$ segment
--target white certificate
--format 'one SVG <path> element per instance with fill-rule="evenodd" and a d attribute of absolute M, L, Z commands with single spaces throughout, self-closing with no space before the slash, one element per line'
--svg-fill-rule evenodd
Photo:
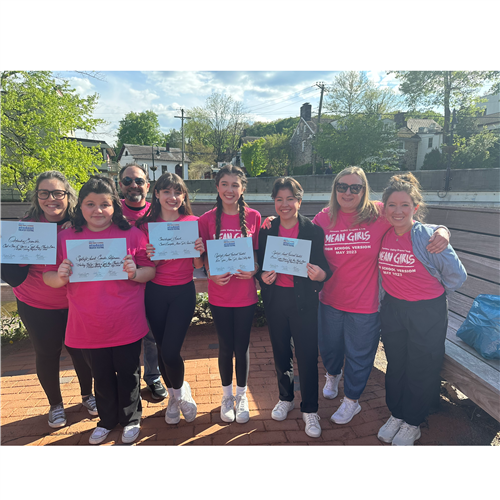
<path fill-rule="evenodd" d="M 20 221 L 1 221 L 1 259 L 3 263 L 24 264 L 40 264 L 45 265 L 56 264 L 57 248 L 57 224 L 53 223 L 47 223 Z"/>
<path fill-rule="evenodd" d="M 126 238 L 112 238 L 108 239 L 78 240 L 66 240 L 67 258 L 73 263 L 72 274 L 69 280 L 71 283 L 82 282 L 120 280 L 124 280 L 128 279 L 128 274 L 123 271 L 123 259 L 127 255 Z"/>
<path fill-rule="evenodd" d="M 252 237 L 240 237 L 242 238 L 211 240 L 206 241 L 210 275 L 220 275 L 229 272 L 233 274 L 238 270 L 247 271 L 253 271 L 255 268 L 255 262 L 253 248 L 253 242 Z"/>
<path fill-rule="evenodd" d="M 155 254 L 151 260 L 178 259 L 200 257 L 200 253 L 194 247 L 196 239 L 199 237 L 198 228 L 198 221 L 181 221 L 179 222 L 166 222 L 148 223 L 149 241 L 155 248 Z"/>
<path fill-rule="evenodd" d="M 268 236 L 263 264 L 263 271 L 275 271 L 278 273 L 307 277 L 307 263 L 309 262 L 311 249 L 311 240 L 305 240 L 272 236 Z"/>

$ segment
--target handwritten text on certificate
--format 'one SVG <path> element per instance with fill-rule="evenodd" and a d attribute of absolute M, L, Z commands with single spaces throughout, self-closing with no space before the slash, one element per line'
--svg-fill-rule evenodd
<path fill-rule="evenodd" d="M 82 282 L 120 280 L 124 280 L 128 279 L 128 274 L 123 271 L 123 259 L 127 255 L 126 238 L 109 238 L 111 239 L 81 240 L 66 240 L 67 258 L 73 263 L 72 273 L 69 280 L 71 283 Z"/>
<path fill-rule="evenodd" d="M 274 270 L 278 273 L 307 277 L 307 263 L 309 262 L 311 249 L 311 241 L 292 238 L 287 238 L 272 236 L 268 236 L 263 264 L 263 271 L 270 271 Z"/>
<path fill-rule="evenodd" d="M 240 237 L 242 238 L 211 240 L 207 240 L 207 250 L 210 273 L 212 275 L 220 275 L 228 272 L 235 273 L 238 269 L 244 271 L 254 271 L 255 265 L 252 237 Z"/>
<path fill-rule="evenodd" d="M 151 260 L 159 260 L 176 259 L 200 257 L 200 253 L 194 248 L 196 239 L 199 237 L 198 228 L 198 221 L 182 221 L 178 222 L 166 222 L 148 223 L 149 241 L 155 248 L 155 254 Z"/>
<path fill-rule="evenodd" d="M 57 245 L 57 225 L 54 223 L 46 223 L 22 221 L 21 222 L 11 221 L 1 221 L 1 259 L 3 263 L 26 264 L 40 264 L 44 265 L 56 263 Z"/>

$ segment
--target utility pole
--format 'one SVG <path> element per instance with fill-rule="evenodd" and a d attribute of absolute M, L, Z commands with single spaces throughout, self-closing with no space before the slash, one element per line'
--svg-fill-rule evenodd
<path fill-rule="evenodd" d="M 181 116 L 173 116 L 176 118 L 180 118 L 181 120 L 182 143 L 182 164 L 183 178 L 184 176 L 184 163 L 185 151 L 184 130 L 184 120 L 191 119 L 191 117 L 184 116 L 184 109 L 181 108 Z"/>
<path fill-rule="evenodd" d="M 320 132 L 320 123 L 321 118 L 322 104 L 325 87 L 325 86 L 324 82 L 316 82 L 316 86 L 321 89 L 320 101 L 319 105 L 318 116 L 318 120 L 316 136 L 318 136 Z M 312 174 L 315 175 L 316 173 L 316 152 L 314 152 L 312 170 Z"/>

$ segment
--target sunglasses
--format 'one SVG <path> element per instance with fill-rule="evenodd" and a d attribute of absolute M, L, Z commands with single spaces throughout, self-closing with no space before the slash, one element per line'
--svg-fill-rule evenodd
<path fill-rule="evenodd" d="M 350 189 L 351 194 L 355 195 L 360 193 L 364 186 L 361 184 L 353 184 L 349 185 L 345 183 L 338 183 L 336 186 L 336 191 L 342 193 L 348 192 L 347 191 L 347 189 Z"/>
<path fill-rule="evenodd" d="M 51 194 L 53 198 L 57 200 L 61 200 L 65 198 L 68 193 L 67 191 L 61 190 L 51 190 L 53 191 L 45 190 L 37 190 L 37 197 L 42 200 L 44 200 L 48 199 Z"/>
<path fill-rule="evenodd" d="M 146 184 L 146 179 L 142 178 L 131 178 L 127 176 L 128 177 L 124 177 L 121 181 L 124 186 L 128 186 L 131 185 L 134 180 L 137 186 L 142 186 Z"/>

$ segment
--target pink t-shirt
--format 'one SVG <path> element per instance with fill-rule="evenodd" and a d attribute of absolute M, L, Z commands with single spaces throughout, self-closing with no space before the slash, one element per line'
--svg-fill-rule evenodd
<path fill-rule="evenodd" d="M 125 199 L 121 199 L 122 210 L 124 217 L 128 220 L 131 225 L 135 225 L 135 222 L 146 213 L 151 204 L 147 201 L 145 205 L 141 210 L 134 210 L 127 206 Z"/>
<path fill-rule="evenodd" d="M 443 285 L 427 271 L 425 267 L 414 255 L 410 231 L 398 237 L 392 228 L 384 236 L 378 262 L 382 278 L 382 285 L 385 291 L 392 296 L 402 300 L 411 301 L 429 300 L 441 296 L 445 291 Z"/>
<path fill-rule="evenodd" d="M 45 284 L 43 280 L 43 272 L 47 266 L 41 265 L 31 264 L 29 268 L 28 276 L 22 284 L 17 287 L 13 288 L 14 295 L 21 301 L 32 307 L 43 309 L 68 309 L 67 289 L 66 286 L 56 289 Z M 42 214 L 39 222 L 50 223 Z M 62 225 L 57 225 L 57 233 L 63 232 Z"/>
<path fill-rule="evenodd" d="M 156 273 L 155 277 L 152 281 L 153 283 L 164 286 L 173 286 L 186 284 L 193 280 L 193 258 L 186 258 L 184 259 L 173 259 L 154 261 L 156 264 Z M 175 221 L 194 221 L 198 220 L 198 217 L 193 215 L 182 215 Z M 143 224 L 141 228 L 147 232 L 147 224 Z M 159 217 L 156 222 L 167 222 L 160 218 Z"/>
<path fill-rule="evenodd" d="M 277 273 L 275 284 L 282 287 L 294 287 L 294 276 L 287 274 Z M 291 229 L 287 229 L 280 225 L 278 235 L 279 237 L 292 238 L 297 238 L 299 231 L 299 226 L 298 221 Z"/>
<path fill-rule="evenodd" d="M 227 285 L 221 286 L 217 285 L 211 280 L 208 281 L 208 289 L 209 303 L 216 306 L 229 307 L 244 307 L 257 303 L 257 296 L 255 278 L 245 280 L 237 279 L 233 275 Z M 242 237 L 240 226 L 239 215 L 229 215 L 222 213 L 221 220 L 221 224 L 220 239 L 230 239 Z M 206 249 L 206 241 L 215 239 L 215 235 L 216 217 L 215 219 L 216 208 L 203 214 L 199 219 L 199 230 Z M 247 229 L 247 236 L 252 237 L 254 250 L 258 249 L 258 236 L 261 223 L 261 216 L 259 212 L 253 209 L 247 207 L 245 210 L 245 217 Z"/>
<path fill-rule="evenodd" d="M 379 303 L 378 266 L 378 256 L 384 235 L 391 226 L 383 215 L 379 216 L 376 221 L 371 224 L 364 224 L 351 227 L 357 213 L 349 214 L 339 211 L 334 228 L 329 228 L 330 220 L 327 207 L 314 217 L 313 222 L 324 230 L 325 234 L 324 254 L 333 273 L 332 277 L 325 282 L 319 298 L 322 303 L 346 312 L 370 314 L 377 312 Z M 383 204 L 378 202 L 379 209 L 382 210 Z"/>
<path fill-rule="evenodd" d="M 111 281 L 71 283 L 66 284 L 69 307 L 69 313 L 65 343 L 71 348 L 99 348 L 114 347 L 133 343 L 146 335 L 149 329 L 146 321 L 144 299 L 145 284 L 129 280 L 115 280 Z M 127 251 L 133 258 L 137 266 L 146 267 L 154 267 L 154 263 L 147 258 L 146 251 L 147 238 L 143 232 L 134 227 L 124 231 L 113 224 L 108 228 L 99 232 L 90 231 L 86 226 L 78 233 L 72 228 L 58 234 L 58 257 L 56 266 L 47 266 L 46 271 L 57 271 L 60 264 L 67 256 L 66 241 L 71 240 L 126 238 Z"/>

